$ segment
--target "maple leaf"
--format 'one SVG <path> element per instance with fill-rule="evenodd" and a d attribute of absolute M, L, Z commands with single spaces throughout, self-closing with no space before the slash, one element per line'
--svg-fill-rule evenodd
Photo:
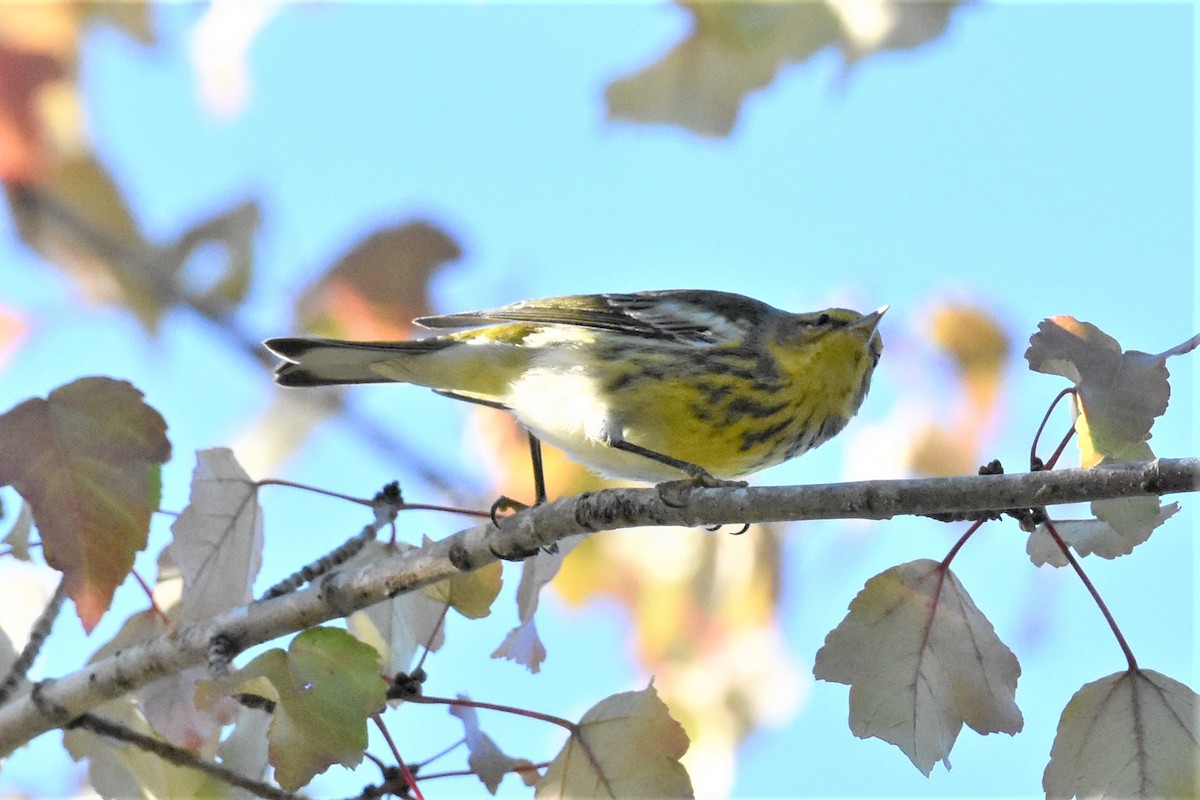
<path fill-rule="evenodd" d="M 232 451 L 225 447 L 197 452 L 197 465 L 193 473 L 191 501 L 171 526 L 174 540 L 167 550 L 182 571 L 184 586 L 177 622 L 181 624 L 206 620 L 251 601 L 253 583 L 260 567 L 263 544 L 262 510 L 257 499 L 257 486 L 237 462 Z"/>
<path fill-rule="evenodd" d="M 465 742 L 469 752 L 468 763 L 471 770 L 480 778 L 491 794 L 495 795 L 501 781 L 507 774 L 515 772 L 529 786 L 535 785 L 541 775 L 530 760 L 507 757 L 487 734 L 483 733 L 479 725 L 476 709 L 468 704 L 450 705 L 449 713 L 463 722 Z M 461 700 L 468 699 L 464 694 L 457 697 Z"/>
<path fill-rule="evenodd" d="M 1170 397 L 1169 374 L 1165 362 L 1168 357 L 1186 353 L 1200 345 L 1200 335 L 1164 352 L 1153 355 L 1137 351 L 1123 351 L 1119 343 L 1095 326 L 1068 316 L 1058 316 L 1040 322 L 1038 332 L 1032 336 L 1025 356 L 1032 370 L 1066 377 L 1076 385 L 1075 403 L 1078 414 L 1075 424 L 1079 439 L 1082 466 L 1090 468 L 1105 458 L 1115 461 L 1130 461 L 1144 457 L 1149 450 L 1145 447 L 1154 419 L 1165 412 Z"/>
<path fill-rule="evenodd" d="M 537 784 L 534 797 L 544 800 L 551 798 L 630 798 L 643 797 L 666 798 L 689 798 L 694 796 L 690 776 L 679 761 L 688 748 L 687 736 L 650 684 L 645 690 L 616 694 L 602 700 L 584 714 L 577 727 Z"/>
<path fill-rule="evenodd" d="M 161 467 L 171 454 L 164 420 L 130 383 L 101 377 L 82 378 L 52 391 L 46 399 L 32 398 L 0 416 L 0 485 L 12 485 L 29 504 L 41 537 L 47 564 L 59 570 L 85 629 L 90 632 L 108 607 L 115 590 L 132 568 L 135 553 L 146 546 L 150 515 L 159 504 Z"/>
<path fill-rule="evenodd" d="M 343 630 L 325 627 L 309 629 L 293 639 L 286 653 L 279 649 L 268 650 L 220 683 L 226 689 L 260 694 L 276 702 L 269 731 L 269 756 L 279 785 L 289 790 L 296 790 L 335 763 L 353 768 L 361 761 L 368 742 L 366 720 L 385 706 L 385 683 L 380 677 L 378 653 Z"/>
<path fill-rule="evenodd" d="M 1081 687 L 1064 709 L 1042 781 L 1048 800 L 1078 798 L 1197 798 L 1200 755 L 1197 719 L 1200 703 L 1190 688 L 1156 671 L 1139 669 L 1114 674 Z"/>
<path fill-rule="evenodd" d="M 950 570 L 931 560 L 923 559 L 894 567 L 870 579 L 850 605 L 848 615 L 827 637 L 815 660 L 814 677 L 850 685 L 850 728 L 860 738 L 875 736 L 898 746 L 926 776 L 940 759 L 949 767 L 948 755 L 964 722 L 979 733 L 1004 732 L 1014 735 L 1024 723 L 1014 699 L 1020 665 Z"/>

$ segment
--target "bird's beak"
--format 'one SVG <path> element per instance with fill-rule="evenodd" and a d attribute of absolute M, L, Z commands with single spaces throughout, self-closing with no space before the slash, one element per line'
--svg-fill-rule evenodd
<path fill-rule="evenodd" d="M 857 328 L 862 328 L 870 331 L 874 331 L 883 315 L 888 311 L 891 305 L 885 305 L 871 313 L 862 315 L 859 320 L 851 323 L 850 327 Z"/>

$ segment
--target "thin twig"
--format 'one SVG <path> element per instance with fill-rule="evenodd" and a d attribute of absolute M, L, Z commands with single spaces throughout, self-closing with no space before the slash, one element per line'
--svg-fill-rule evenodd
<path fill-rule="evenodd" d="M 243 789 L 260 797 L 276 800 L 303 800 L 302 796 L 289 792 L 266 783 L 243 776 L 221 765 L 201 759 L 193 752 L 132 730 L 124 726 L 88 712 L 73 720 L 68 727 L 86 729 L 96 734 L 121 741 L 153 754 L 173 764 L 198 770 L 235 787 Z"/>
<path fill-rule="evenodd" d="M 65 581 L 61 579 L 53 595 L 36 621 L 30 633 L 28 642 L 14 661 L 8 673 L 0 684 L 0 706 L 4 703 L 15 689 L 23 680 L 35 661 L 53 626 L 67 597 Z"/>

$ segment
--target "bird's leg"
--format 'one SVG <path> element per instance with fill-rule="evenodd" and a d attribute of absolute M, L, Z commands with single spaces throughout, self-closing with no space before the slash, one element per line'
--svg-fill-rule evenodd
<path fill-rule="evenodd" d="M 545 482 L 543 460 L 540 440 L 531 432 L 527 432 L 529 441 L 535 493 L 534 505 L 541 505 L 548 500 Z M 500 511 L 521 511 L 530 506 L 503 495 L 493 503 L 490 513 L 493 524 L 499 527 L 496 515 Z M 521 561 L 537 553 L 539 549 L 525 550 L 514 553 L 503 554 L 491 547 L 491 552 L 499 558 L 514 561 Z M 557 554 L 559 550 L 556 542 L 539 550 L 551 555 Z"/>
<path fill-rule="evenodd" d="M 608 446 L 644 457 L 679 470 L 688 476 L 684 479 L 659 483 L 657 487 L 663 502 L 674 507 L 683 507 L 686 503 L 686 491 L 696 488 L 743 487 L 749 485 L 744 481 L 729 480 L 716 478 L 703 467 L 629 442 L 611 430 L 606 428 L 602 439 Z"/>
<path fill-rule="evenodd" d="M 540 442 L 532 432 L 528 433 L 534 477 L 535 500 L 533 505 L 541 505 L 547 501 L 542 455 Z M 504 511 L 518 511 L 530 508 L 528 505 L 502 494 L 491 506 L 489 516 L 494 526 L 499 527 L 498 513 Z M 510 408 L 501 403 L 473 397 L 446 390 L 434 389 L 435 393 L 465 402 L 510 412 Z M 538 550 L 521 551 L 516 553 L 502 554 L 489 544 L 489 548 L 494 555 L 504 560 L 521 561 L 537 553 Z M 550 554 L 558 553 L 557 543 L 553 543 L 547 547 L 541 549 Z"/>

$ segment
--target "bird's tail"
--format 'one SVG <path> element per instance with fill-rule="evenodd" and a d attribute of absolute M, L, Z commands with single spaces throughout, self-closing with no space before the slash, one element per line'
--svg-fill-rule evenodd
<path fill-rule="evenodd" d="M 276 338 L 265 341 L 264 346 L 285 360 L 275 370 L 275 382 L 282 386 L 299 387 L 392 382 L 399 380 L 424 383 L 415 369 L 411 377 L 405 367 L 415 357 L 442 350 L 454 343 L 446 339 L 435 337 L 430 339 L 399 342 L 355 342 L 325 339 L 298 338 Z"/>

